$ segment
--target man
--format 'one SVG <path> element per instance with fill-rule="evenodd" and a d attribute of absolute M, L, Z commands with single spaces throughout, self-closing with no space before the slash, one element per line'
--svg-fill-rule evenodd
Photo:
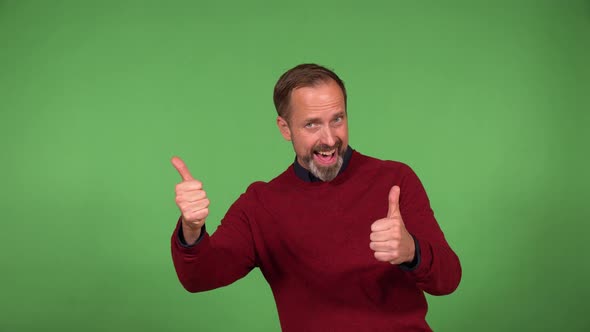
<path fill-rule="evenodd" d="M 274 101 L 278 113 L 277 124 L 283 137 L 292 142 L 296 157 L 293 165 L 268 183 L 258 182 L 252 183 L 230 208 L 215 233 L 210 236 L 204 228 L 209 202 L 201 183 L 193 178 L 185 164 L 178 157 L 171 160 L 183 179 L 176 187 L 176 202 L 182 214 L 172 237 L 172 255 L 177 274 L 183 286 L 190 292 L 199 292 L 227 285 L 246 275 L 252 268 L 259 267 L 273 291 L 283 331 L 431 331 L 425 320 L 427 306 L 423 291 L 437 296 L 454 292 L 460 281 L 461 271 L 459 259 L 447 243 L 438 225 L 420 180 L 407 165 L 392 161 L 383 161 L 363 155 L 349 147 L 345 86 L 335 73 L 318 65 L 304 64 L 295 67 L 283 74 L 275 86 Z"/>

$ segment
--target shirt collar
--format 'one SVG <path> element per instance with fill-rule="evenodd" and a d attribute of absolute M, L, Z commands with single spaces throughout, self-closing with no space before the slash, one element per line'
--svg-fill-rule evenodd
<path fill-rule="evenodd" d="M 295 173 L 299 178 L 306 182 L 321 182 L 322 180 L 318 178 L 298 163 L 296 156 L 293 164 Z M 340 175 L 347 167 L 351 158 L 353 149 L 349 146 L 348 146 L 343 156 L 343 163 L 339 171 L 338 175 Z"/>

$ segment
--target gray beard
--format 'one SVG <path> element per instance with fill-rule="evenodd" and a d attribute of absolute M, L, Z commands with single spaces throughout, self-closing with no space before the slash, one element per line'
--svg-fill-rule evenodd
<path fill-rule="evenodd" d="M 326 167 L 319 167 L 313 162 L 313 158 L 306 160 L 308 168 L 312 174 L 323 181 L 330 181 L 334 179 L 338 174 L 340 170 L 343 163 L 343 158 L 339 153 L 337 161 L 334 165 Z"/>

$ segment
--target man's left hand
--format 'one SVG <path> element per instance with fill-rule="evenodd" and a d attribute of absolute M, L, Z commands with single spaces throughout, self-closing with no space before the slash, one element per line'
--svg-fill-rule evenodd
<path fill-rule="evenodd" d="M 399 264 L 412 262 L 415 254 L 415 244 L 413 238 L 406 229 L 400 211 L 399 206 L 400 186 L 393 186 L 390 191 L 389 196 L 389 208 L 387 217 L 376 221 L 371 225 L 370 243 L 370 247 L 374 252 L 374 256 L 378 261 L 389 262 L 392 264 Z"/>

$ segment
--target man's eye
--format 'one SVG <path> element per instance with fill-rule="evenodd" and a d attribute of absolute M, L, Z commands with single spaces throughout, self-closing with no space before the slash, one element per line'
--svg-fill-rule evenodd
<path fill-rule="evenodd" d="M 337 122 L 341 122 L 343 119 L 343 117 L 341 116 L 338 117 L 334 119 L 336 120 L 333 121 Z"/>
<path fill-rule="evenodd" d="M 313 128 L 314 127 L 314 123 L 307 123 L 306 125 L 305 123 L 305 128 Z"/>

